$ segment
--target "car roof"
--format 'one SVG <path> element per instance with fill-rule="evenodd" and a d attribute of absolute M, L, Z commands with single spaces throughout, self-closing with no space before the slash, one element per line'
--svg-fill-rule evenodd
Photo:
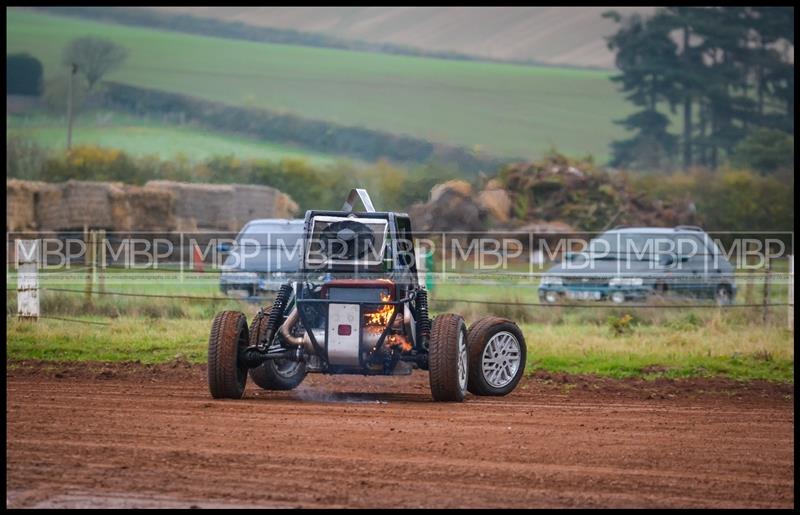
<path fill-rule="evenodd" d="M 625 228 L 614 229 L 603 232 L 603 234 L 616 233 L 636 234 L 640 233 L 649 234 L 701 234 L 704 232 L 694 230 L 679 228 L 651 227 L 627 227 Z"/>
<path fill-rule="evenodd" d="M 287 219 L 273 218 L 271 219 L 255 219 L 250 221 L 245 225 L 258 224 L 294 224 L 303 224 L 305 219 Z"/>
<path fill-rule="evenodd" d="M 255 219 L 247 222 L 238 233 L 241 234 L 256 231 L 261 231 L 265 227 L 269 227 L 268 231 L 274 231 L 282 233 L 296 233 L 301 234 L 305 221 L 302 219 L 279 219 Z"/>

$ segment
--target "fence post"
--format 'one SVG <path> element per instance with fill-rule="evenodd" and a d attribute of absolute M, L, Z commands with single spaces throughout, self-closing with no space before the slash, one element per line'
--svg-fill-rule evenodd
<path fill-rule="evenodd" d="M 85 287 L 84 294 L 86 303 L 91 305 L 92 299 L 93 275 L 94 271 L 93 262 L 94 262 L 92 241 L 93 237 L 93 233 L 91 233 L 86 225 L 84 227 L 85 257 L 84 263 L 86 266 Z"/>
<path fill-rule="evenodd" d="M 762 324 L 766 325 L 768 316 L 768 309 L 770 293 L 770 289 L 771 267 L 768 259 L 765 265 L 763 297 Z"/>
<path fill-rule="evenodd" d="M 749 266 L 750 262 L 749 256 L 745 256 L 745 290 L 744 294 L 745 300 L 745 304 L 754 304 L 753 294 L 755 277 L 754 270 Z"/>
<path fill-rule="evenodd" d="M 17 288 L 18 294 L 17 305 L 18 319 L 38 320 L 40 311 L 38 283 L 39 251 L 38 240 L 16 240 L 15 250 L 18 266 Z"/>
<path fill-rule="evenodd" d="M 789 255 L 788 291 L 788 329 L 793 331 L 794 327 L 793 309 L 794 309 L 793 303 L 794 301 L 794 255 Z"/>
<path fill-rule="evenodd" d="M 100 270 L 98 277 L 98 288 L 100 292 L 105 292 L 106 255 L 106 247 L 105 243 L 106 237 L 106 232 L 104 229 L 98 231 L 97 246 L 98 244 L 98 259 Z"/>

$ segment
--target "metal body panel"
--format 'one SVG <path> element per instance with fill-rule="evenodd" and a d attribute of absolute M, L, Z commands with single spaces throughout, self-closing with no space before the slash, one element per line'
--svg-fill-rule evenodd
<path fill-rule="evenodd" d="M 327 351 L 329 363 L 333 365 L 350 366 L 360 366 L 360 341 L 361 325 L 360 306 L 356 304 L 343 304 L 333 303 L 328 306 Z M 342 324 L 350 326 L 351 330 L 349 335 L 340 335 L 337 328 Z"/>

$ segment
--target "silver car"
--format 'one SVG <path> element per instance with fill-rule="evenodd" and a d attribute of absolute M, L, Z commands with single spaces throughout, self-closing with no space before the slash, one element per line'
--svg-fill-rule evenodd
<path fill-rule="evenodd" d="M 257 219 L 247 223 L 238 234 L 232 247 L 220 249 L 229 252 L 221 268 L 220 285 L 221 291 L 227 295 L 243 298 L 258 297 L 264 293 L 275 292 L 288 281 L 290 276 L 298 271 L 301 259 L 304 224 L 304 219 Z"/>

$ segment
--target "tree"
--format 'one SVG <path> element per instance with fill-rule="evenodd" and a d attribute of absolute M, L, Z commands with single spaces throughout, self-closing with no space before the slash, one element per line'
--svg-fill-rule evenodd
<path fill-rule="evenodd" d="M 126 49 L 109 40 L 90 36 L 73 39 L 64 50 L 63 59 L 64 65 L 85 77 L 90 91 L 101 78 L 111 71 L 119 67 L 126 60 L 128 53 Z"/>
<path fill-rule="evenodd" d="M 624 119 L 615 121 L 630 131 L 635 131 L 633 138 L 612 144 L 613 159 L 611 164 L 615 166 L 640 166 L 663 169 L 671 167 L 675 150 L 676 137 L 667 131 L 669 119 L 657 110 L 660 105 L 666 104 L 673 112 L 681 96 L 673 75 L 677 64 L 677 46 L 669 36 L 670 26 L 664 23 L 664 18 L 658 15 L 648 19 L 635 15 L 625 21 L 617 33 L 607 39 L 609 49 L 616 51 L 616 64 L 622 73 L 610 79 L 619 83 L 628 100 L 641 109 Z M 617 12 L 611 11 L 603 15 L 619 22 L 623 21 Z"/>
<path fill-rule="evenodd" d="M 611 162 L 612 166 L 657 170 L 669 169 L 673 163 L 673 157 L 677 149 L 677 137 L 666 130 L 670 120 L 665 115 L 654 110 L 642 110 L 620 121 L 628 130 L 639 130 L 633 138 L 612 143 L 613 158 Z"/>
<path fill-rule="evenodd" d="M 659 9 L 649 18 L 634 16 L 625 21 L 616 34 L 607 39 L 609 48 L 616 52 L 616 61 L 621 73 L 611 79 L 621 84 L 628 100 L 638 107 L 651 111 L 650 115 L 640 111 L 619 123 L 639 133 L 631 139 L 614 143 L 615 163 L 624 165 L 634 159 L 638 148 L 660 153 L 669 148 L 671 137 L 667 132 L 667 123 L 655 114 L 659 105 L 668 105 L 672 111 L 678 103 L 683 106 L 683 128 L 681 137 L 682 163 L 685 170 L 696 163 L 714 169 L 726 158 L 732 157 L 739 142 L 760 128 L 773 129 L 792 134 L 794 121 L 793 8 L 775 7 L 672 7 Z M 623 18 L 614 12 L 606 14 L 620 23 Z"/>
<path fill-rule="evenodd" d="M 744 168 L 752 169 L 763 173 L 767 173 L 791 169 L 794 163 L 794 151 L 793 136 L 780 131 L 769 129 L 757 129 L 739 142 L 731 159 L 734 165 Z"/>
<path fill-rule="evenodd" d="M 41 93 L 43 69 L 41 62 L 31 55 L 22 53 L 7 55 L 7 95 L 26 95 L 37 96 Z"/>
<path fill-rule="evenodd" d="M 42 97 L 45 107 L 54 114 L 62 116 L 67 108 L 69 84 L 70 79 L 66 74 L 57 75 L 45 81 L 43 91 Z M 81 77 L 73 80 L 71 100 L 74 108 L 79 109 L 85 103 L 87 95 L 87 88 L 86 81 Z"/>
<path fill-rule="evenodd" d="M 127 50 L 113 42 L 105 39 L 89 36 L 73 39 L 64 49 L 63 62 L 68 69 L 69 75 L 67 85 L 67 150 L 71 148 L 73 120 L 74 116 L 73 101 L 73 80 L 76 74 L 80 74 L 86 79 L 87 87 L 87 94 L 91 94 L 96 83 L 105 75 L 122 64 L 127 56 Z"/>

